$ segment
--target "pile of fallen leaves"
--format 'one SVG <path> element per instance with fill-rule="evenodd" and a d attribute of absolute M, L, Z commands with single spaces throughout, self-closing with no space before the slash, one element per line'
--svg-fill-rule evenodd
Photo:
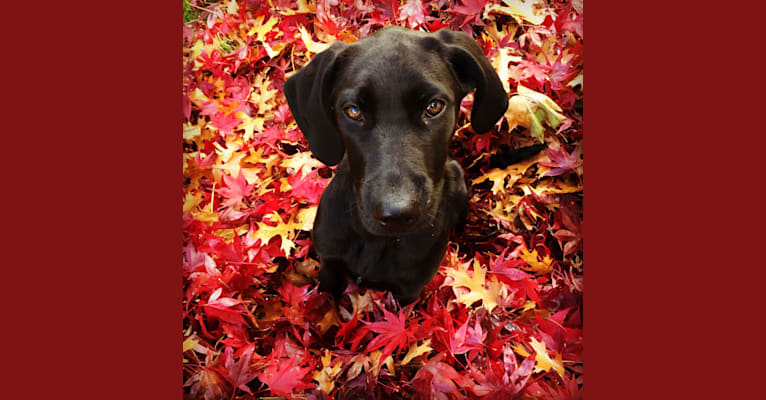
<path fill-rule="evenodd" d="M 187 398 L 225 399 L 288 398 L 325 399 L 580 398 L 582 389 L 582 93 L 582 1 L 501 0 L 272 0 L 184 1 L 183 64 L 184 140 L 183 356 L 184 388 Z M 312 157 L 281 92 L 286 78 L 335 40 L 352 42 L 390 24 L 428 31 L 447 28 L 472 34 L 496 69 L 509 92 L 510 106 L 503 119 L 489 133 L 476 134 L 467 120 L 473 99 L 467 96 L 450 151 L 466 171 L 471 197 L 465 229 L 453 235 L 442 266 L 417 303 L 400 309 L 387 293 L 350 287 L 336 304 L 316 290 L 318 261 L 309 236 L 319 197 L 334 171 Z M 544 142 L 541 152 L 519 162 L 510 160 L 510 150 Z"/>

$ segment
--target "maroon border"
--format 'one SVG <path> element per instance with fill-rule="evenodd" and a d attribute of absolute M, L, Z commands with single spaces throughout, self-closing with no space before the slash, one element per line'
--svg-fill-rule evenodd
<path fill-rule="evenodd" d="M 2 393 L 5 398 L 43 398 L 118 399 L 181 398 L 181 213 L 181 1 L 109 6 L 95 2 L 33 2 L 25 9 L 9 3 L 3 24 L 4 64 L 3 162 L 6 179 L 3 191 L 4 231 L 3 262 L 3 341 L 11 376 Z"/>
<path fill-rule="evenodd" d="M 763 358 L 762 333 L 755 325 L 754 304 L 763 304 L 760 255 L 763 218 L 752 214 L 754 198 L 761 199 L 753 185 L 764 180 L 758 152 L 764 148 L 759 105 L 751 108 L 753 94 L 760 98 L 764 88 L 754 87 L 737 54 L 751 54 L 752 42 L 737 38 L 758 37 L 759 22 L 747 21 L 746 13 L 731 14 L 685 2 L 627 10 L 604 6 L 590 7 L 585 29 L 589 37 L 586 53 L 588 60 L 585 102 L 587 134 L 587 181 L 585 201 L 587 257 L 584 335 L 585 394 L 588 399 L 692 398 L 697 399 L 752 398 Z M 736 38 L 725 34 L 726 25 L 737 31 Z"/>

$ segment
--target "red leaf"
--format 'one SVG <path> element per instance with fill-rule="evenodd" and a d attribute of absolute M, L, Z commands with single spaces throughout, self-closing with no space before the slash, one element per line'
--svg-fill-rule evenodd
<path fill-rule="evenodd" d="M 308 289 L 309 291 L 309 285 L 300 286 L 300 287 L 294 285 L 288 280 L 284 280 L 283 285 L 279 288 L 279 292 L 283 299 L 290 305 L 297 308 L 303 306 L 309 296 Z"/>
<path fill-rule="evenodd" d="M 467 24 L 479 26 L 483 26 L 485 25 L 481 18 L 483 12 L 487 2 L 487 0 L 460 0 L 462 5 L 454 7 L 449 11 L 453 13 L 464 15 L 465 19 L 459 24 L 460 28 Z"/>
<path fill-rule="evenodd" d="M 228 113 L 221 112 L 217 112 L 211 116 L 210 125 L 216 128 L 224 134 L 228 134 L 232 133 L 235 128 L 241 123 L 241 119 L 236 117 L 234 112 Z"/>
<path fill-rule="evenodd" d="M 206 366 L 201 368 L 184 383 L 184 386 L 191 386 L 190 393 L 195 399 L 214 400 L 222 399 L 224 394 L 223 389 L 225 382 L 217 372 L 212 368 Z"/>
<path fill-rule="evenodd" d="M 336 336 L 335 340 L 336 344 L 345 343 L 348 339 L 350 334 L 353 330 L 358 324 L 358 318 L 356 312 L 351 319 L 347 323 L 340 322 L 341 327 Z"/>
<path fill-rule="evenodd" d="M 558 176 L 571 171 L 574 171 L 581 166 L 583 162 L 580 158 L 581 148 L 581 144 L 578 144 L 571 154 L 566 151 L 562 145 L 557 151 L 550 149 L 545 150 L 551 160 L 550 162 L 543 161 L 537 162 L 541 165 L 553 168 L 542 176 Z"/>
<path fill-rule="evenodd" d="M 239 362 L 235 362 L 233 356 L 233 350 L 231 347 L 227 347 L 224 352 L 224 366 L 226 370 L 228 380 L 237 388 L 244 391 L 249 394 L 252 394 L 247 384 L 249 382 L 255 378 L 257 374 L 254 374 L 251 370 L 251 360 L 254 350 L 252 344 L 247 347 L 240 358 Z"/>
<path fill-rule="evenodd" d="M 453 333 L 450 325 L 448 325 L 450 332 L 449 343 L 450 351 L 453 355 L 462 354 L 472 350 L 480 350 L 483 340 L 481 327 L 477 319 L 476 326 L 468 331 L 470 318 L 465 320 L 465 323 Z"/>
<path fill-rule="evenodd" d="M 409 28 L 415 29 L 425 22 L 425 14 L 427 14 L 426 7 L 421 0 L 408 0 L 400 9 L 400 14 L 399 21 L 406 21 Z"/>
<path fill-rule="evenodd" d="M 529 78 L 534 78 L 537 83 L 537 88 L 542 88 L 547 78 L 548 80 L 548 75 L 546 70 L 551 69 L 544 65 L 537 64 L 529 55 L 528 59 L 520 61 L 518 65 L 521 69 L 522 72 L 519 80 L 521 81 L 525 80 Z"/>
<path fill-rule="evenodd" d="M 404 348 L 409 344 L 409 340 L 415 340 L 415 337 L 406 328 L 406 318 L 403 314 L 403 312 L 410 309 L 406 307 L 398 312 L 398 314 L 394 314 L 384 308 L 383 310 L 384 316 L 384 320 L 371 323 L 365 322 L 369 330 L 379 334 L 370 342 L 366 348 L 367 353 L 383 347 L 381 359 L 385 359 L 386 356 L 391 354 L 395 350 Z"/>
<path fill-rule="evenodd" d="M 304 379 L 309 371 L 313 370 L 312 365 L 302 368 L 295 363 L 297 354 L 287 360 L 274 359 L 270 364 L 262 373 L 257 375 L 258 379 L 269 387 L 272 392 L 277 395 L 291 397 L 292 393 L 314 387 L 314 385 L 305 382 Z"/>
<path fill-rule="evenodd" d="M 219 288 L 214 292 L 213 292 L 205 305 L 208 314 L 212 317 L 214 317 L 223 321 L 235 324 L 244 324 L 245 322 L 242 316 L 243 311 L 232 308 L 240 304 L 241 301 L 228 297 L 220 297 L 223 288 Z"/>
<path fill-rule="evenodd" d="M 325 187 L 329 184 L 330 178 L 323 178 L 318 175 L 318 170 L 314 169 L 304 177 L 300 172 L 298 175 L 292 175 L 288 177 L 288 181 L 292 189 L 292 194 L 298 198 L 305 199 L 308 204 L 318 204 Z"/>
<path fill-rule="evenodd" d="M 248 185 L 240 170 L 236 179 L 228 176 L 227 174 L 222 174 L 223 181 L 225 186 L 218 189 L 218 192 L 227 199 L 224 203 L 224 207 L 235 208 L 239 208 L 242 204 L 242 202 L 253 190 L 256 184 Z"/>
<path fill-rule="evenodd" d="M 420 368 L 414 377 L 410 382 L 418 392 L 433 398 L 448 398 L 443 394 L 459 391 L 459 388 L 471 382 L 460 374 L 450 365 L 441 361 L 445 358 L 445 353 L 441 353 L 431 359 L 424 365 Z M 456 396 L 459 398 L 463 396 Z"/>
<path fill-rule="evenodd" d="M 557 240 L 565 256 L 576 253 L 579 249 L 582 243 L 582 223 L 572 212 L 568 207 L 562 207 L 554 216 L 554 224 L 552 227 L 553 235 Z"/>
<path fill-rule="evenodd" d="M 533 371 L 535 364 L 535 357 L 531 356 L 525 359 L 519 367 L 510 346 L 506 344 L 504 347 L 502 363 L 499 361 L 489 360 L 488 367 L 482 371 L 476 368 L 470 368 L 470 376 L 474 378 L 476 382 L 469 385 L 472 392 L 476 395 L 481 397 L 490 395 L 489 399 L 505 399 L 518 398 L 518 395 L 524 388 Z"/>

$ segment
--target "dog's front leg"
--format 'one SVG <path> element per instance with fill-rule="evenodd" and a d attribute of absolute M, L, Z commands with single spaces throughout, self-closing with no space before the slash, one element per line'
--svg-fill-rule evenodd
<path fill-rule="evenodd" d="M 343 261 L 331 258 L 324 260 L 319 259 L 321 263 L 319 274 L 319 291 L 330 293 L 336 302 L 340 300 L 341 296 L 347 285 L 345 274 L 345 268 Z"/>

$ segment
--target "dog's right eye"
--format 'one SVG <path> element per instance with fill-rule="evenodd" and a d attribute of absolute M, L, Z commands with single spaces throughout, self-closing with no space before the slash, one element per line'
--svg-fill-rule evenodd
<path fill-rule="evenodd" d="M 429 103 L 426 109 L 426 115 L 430 117 L 433 117 L 437 115 L 441 112 L 444 107 L 444 102 L 443 102 L 439 100 L 434 100 Z"/>
<path fill-rule="evenodd" d="M 358 120 L 361 119 L 361 112 L 359 108 L 355 106 L 349 106 L 344 108 L 344 111 L 346 115 L 350 118 L 354 120 Z"/>

